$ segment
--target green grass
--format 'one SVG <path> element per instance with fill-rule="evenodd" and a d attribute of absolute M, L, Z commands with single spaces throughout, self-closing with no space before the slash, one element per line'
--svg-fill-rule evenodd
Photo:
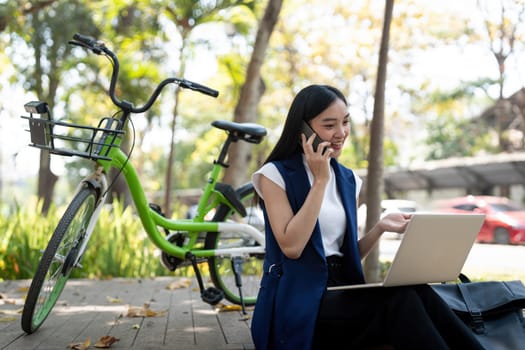
<path fill-rule="evenodd" d="M 192 270 L 185 268 L 177 269 L 174 273 L 167 270 L 160 264 L 159 251 L 149 240 L 142 228 L 140 221 L 131 207 L 124 209 L 116 202 L 102 210 L 98 221 L 82 261 L 83 268 L 74 270 L 72 278 L 146 277 L 166 275 L 184 275 L 193 274 Z M 12 208 L 0 214 L 0 276 L 0 280 L 24 279 L 32 278 L 41 257 L 41 252 L 47 245 L 61 214 L 66 209 L 52 207 L 46 217 L 40 215 L 40 208 L 37 204 L 33 203 Z"/>
<path fill-rule="evenodd" d="M 169 275 L 193 277 L 193 270 L 187 267 L 179 268 L 174 272 L 170 272 L 161 265 L 159 259 L 159 250 L 150 242 L 131 206 L 125 209 L 116 201 L 102 210 L 98 221 L 82 261 L 83 269 L 74 270 L 72 277 L 77 278 L 147 277 Z M 47 245 L 61 214 L 66 209 L 52 207 L 46 217 L 40 215 L 40 208 L 36 201 L 32 201 L 21 206 L 16 206 L 0 212 L 0 280 L 27 279 L 32 278 L 40 259 L 41 252 Z M 496 280 L 510 280 L 519 279 L 525 283 L 525 272 L 510 274 L 507 273 L 475 275 L 467 276 L 473 281 Z M 390 264 L 389 262 L 380 262 L 381 276 L 385 274 Z M 207 275 L 207 265 L 202 265 L 201 273 Z"/>

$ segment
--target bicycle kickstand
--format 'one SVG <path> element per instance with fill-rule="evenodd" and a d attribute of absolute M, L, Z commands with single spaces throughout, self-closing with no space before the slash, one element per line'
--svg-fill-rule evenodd
<path fill-rule="evenodd" d="M 196 256 L 194 254 L 187 252 L 186 257 L 191 263 L 195 273 L 199 286 L 201 297 L 203 301 L 211 305 L 215 305 L 223 299 L 224 295 L 223 291 L 217 288 L 213 287 L 209 287 L 205 289 L 197 262 Z"/>
<path fill-rule="evenodd" d="M 238 287 L 241 306 L 243 315 L 246 315 L 245 305 L 242 292 L 242 277 L 241 279 L 242 271 L 242 265 L 243 261 L 242 257 L 238 256 L 233 256 L 231 259 L 232 267 L 235 278 L 236 286 Z"/>

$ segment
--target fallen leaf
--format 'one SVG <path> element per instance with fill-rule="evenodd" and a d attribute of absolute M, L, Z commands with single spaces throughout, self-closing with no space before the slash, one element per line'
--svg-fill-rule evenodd
<path fill-rule="evenodd" d="M 243 315 L 245 316 L 241 317 L 240 321 L 246 321 L 250 320 L 250 316 L 248 315 Z"/>
<path fill-rule="evenodd" d="M 160 316 L 164 315 L 167 311 L 154 311 L 150 309 L 150 305 L 146 303 L 143 307 L 140 307 L 128 306 L 128 311 L 126 315 L 128 317 L 151 317 Z"/>
<path fill-rule="evenodd" d="M 189 279 L 182 279 L 178 280 L 171 283 L 165 288 L 169 290 L 174 290 L 178 289 L 187 288 L 191 285 L 191 280 Z"/>
<path fill-rule="evenodd" d="M 216 305 L 216 309 L 220 312 L 237 311 L 242 311 L 242 306 L 240 305 L 228 305 L 220 303 Z"/>
<path fill-rule="evenodd" d="M 88 338 L 82 343 L 72 343 L 68 345 L 68 348 L 75 350 L 83 350 L 88 349 L 91 343 L 91 342 L 90 338 Z"/>
<path fill-rule="evenodd" d="M 18 319 L 17 317 L 7 316 L 9 317 L 0 317 L 0 322 L 10 322 L 14 321 Z"/>
<path fill-rule="evenodd" d="M 18 292 L 27 292 L 29 289 L 29 287 L 25 286 L 24 287 L 20 287 L 18 288 Z"/>
<path fill-rule="evenodd" d="M 140 324 L 135 324 L 130 328 L 135 329 L 140 329 L 141 328 Z"/>
<path fill-rule="evenodd" d="M 118 341 L 119 341 L 119 339 L 113 336 L 111 336 L 105 335 L 107 336 L 102 336 L 94 345 L 95 348 L 110 348 L 112 344 L 113 344 Z"/>
<path fill-rule="evenodd" d="M 105 297 L 107 298 L 108 302 L 113 303 L 121 303 L 123 302 L 122 299 L 118 298 L 114 298 L 109 296 Z"/>
<path fill-rule="evenodd" d="M 16 310 L 0 310 L 0 314 L 12 315 L 21 314 L 23 310 L 23 308 L 20 308 Z"/>
<path fill-rule="evenodd" d="M 0 293 L 0 305 L 9 305 L 7 304 L 15 305 L 16 303 L 16 299 L 10 298 L 5 294 Z"/>

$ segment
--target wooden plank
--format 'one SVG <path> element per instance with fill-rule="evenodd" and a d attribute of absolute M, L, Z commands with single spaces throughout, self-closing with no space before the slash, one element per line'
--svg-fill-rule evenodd
<path fill-rule="evenodd" d="M 219 323 L 225 335 L 228 344 L 235 346 L 242 345 L 242 349 L 254 349 L 251 337 L 250 327 L 251 321 L 251 316 L 253 312 L 253 307 L 245 307 L 246 315 L 239 311 L 218 312 Z"/>
<path fill-rule="evenodd" d="M 155 285 L 151 287 L 152 296 L 149 301 L 149 307 L 152 312 L 156 313 L 156 316 L 148 317 L 143 318 L 142 325 L 138 331 L 138 333 L 133 345 L 139 348 L 145 348 L 151 344 L 164 345 L 166 334 L 166 330 L 170 315 L 169 312 L 170 304 L 173 291 L 167 289 L 169 282 L 174 279 L 157 279 Z"/>
<path fill-rule="evenodd" d="M 7 298 L 0 302 L 0 317 L 9 313 L 15 313 L 12 320 L 0 323 L 0 350 L 30 350 L 65 349 L 70 344 L 76 342 L 81 343 L 90 337 L 92 349 L 96 340 L 105 335 L 114 336 L 120 340 L 110 348 L 121 349 L 190 349 L 201 350 L 205 349 L 236 350 L 253 349 L 249 329 L 251 311 L 248 307 L 248 316 L 245 320 L 239 311 L 221 312 L 201 300 L 196 281 L 190 280 L 192 284 L 185 283 L 188 279 L 165 277 L 151 279 L 116 279 L 104 281 L 83 279 L 69 281 L 55 308 L 43 325 L 33 334 L 27 335 L 21 330 L 20 323 L 21 314 L 15 311 L 21 310 L 26 292 L 23 287 L 29 287 L 29 280 L 0 282 L 0 292 L 16 302 L 6 302 Z M 156 317 L 127 317 L 129 306 L 142 307 L 147 302 L 150 310 L 160 312 Z M 173 283 L 180 283 L 180 288 L 168 288 Z"/>
<path fill-rule="evenodd" d="M 223 348 L 226 344 L 226 340 L 221 328 L 220 327 L 219 322 L 216 316 L 217 312 L 212 306 L 204 303 L 195 303 L 193 306 L 193 314 L 195 331 L 196 343 L 204 346 L 208 348 Z"/>
<path fill-rule="evenodd" d="M 0 333 L 8 332 L 15 333 L 20 331 L 20 327 L 21 311 L 23 307 L 25 292 L 29 282 L 25 284 L 22 284 L 11 281 L 7 281 L 0 284 Z M 0 346 L 5 346 L 8 339 L 4 338 L 0 340 Z"/>
<path fill-rule="evenodd" d="M 193 316 L 193 304 L 200 302 L 200 296 L 198 289 L 194 282 L 186 288 L 177 289 L 172 292 L 169 305 L 169 315 L 164 342 L 165 345 L 170 345 L 179 344 L 188 347 L 197 346 Z M 198 295 L 199 299 L 195 299 Z"/>
<path fill-rule="evenodd" d="M 124 279 L 119 279 L 119 288 L 123 293 L 119 294 L 115 292 L 113 295 L 122 300 L 122 308 L 120 313 L 115 315 L 108 330 L 107 334 L 118 339 L 118 345 L 124 348 L 129 348 L 133 347 L 136 339 L 144 323 L 144 317 L 127 317 L 130 308 L 143 308 L 145 304 L 150 304 L 152 297 L 152 289 L 155 285 L 155 280 L 151 279 L 128 280 Z"/>
<path fill-rule="evenodd" d="M 82 343 L 89 338 L 94 345 L 101 337 L 109 334 L 116 320 L 120 319 L 127 310 L 127 306 L 124 300 L 131 299 L 138 294 L 142 294 L 141 290 L 134 286 L 142 281 L 140 280 L 128 280 L 114 279 L 116 280 L 98 281 L 91 281 L 87 280 L 77 281 L 69 281 L 75 283 L 70 287 L 75 288 L 74 294 L 79 298 L 78 302 L 70 302 L 68 312 L 74 313 L 81 320 L 73 322 L 65 327 L 67 331 L 68 337 L 63 338 L 66 344 L 75 343 Z"/>

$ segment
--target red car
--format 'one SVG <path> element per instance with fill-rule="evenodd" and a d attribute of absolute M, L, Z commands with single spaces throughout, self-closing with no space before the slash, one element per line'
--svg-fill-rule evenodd
<path fill-rule="evenodd" d="M 521 244 L 525 243 L 525 209 L 521 208 L 505 197 L 485 196 L 474 196 L 470 195 L 440 202 L 437 210 L 455 213 L 462 213 L 473 212 L 486 214 L 485 221 L 478 235 L 477 241 L 504 244 Z"/>

